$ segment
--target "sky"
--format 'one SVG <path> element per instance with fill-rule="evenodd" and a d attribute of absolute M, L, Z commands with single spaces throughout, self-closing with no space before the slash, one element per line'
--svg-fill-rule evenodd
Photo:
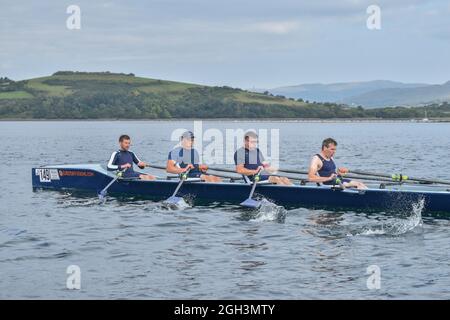
<path fill-rule="evenodd" d="M 211 85 L 225 85 L 244 88 L 268 88 L 305 83 L 326 83 L 375 80 L 385 79 L 405 82 L 444 83 L 450 79 L 450 0 L 341 0 L 337 1 L 321 0 L 308 1 L 296 0 L 146 0 L 111 1 L 59 0 L 24 1 L 20 0 L 0 0 L 0 75 L 19 80 L 48 75 L 60 70 L 130 72 L 139 76 Z M 369 16 L 366 10 L 371 5 L 378 5 L 381 10 L 381 30 L 368 30 L 366 22 Z M 81 10 L 81 29 L 67 29 L 66 22 L 70 15 L 66 12 L 69 5 L 77 5 Z"/>

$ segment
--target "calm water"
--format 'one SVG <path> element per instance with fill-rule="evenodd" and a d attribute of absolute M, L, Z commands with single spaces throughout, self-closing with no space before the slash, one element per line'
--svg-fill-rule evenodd
<path fill-rule="evenodd" d="M 165 211 L 158 204 L 145 201 L 118 201 L 110 198 L 105 205 L 99 205 L 96 197 L 81 198 L 58 192 L 31 192 L 31 167 L 47 164 L 94 162 L 105 162 L 116 148 L 116 137 L 123 132 L 134 137 L 134 151 L 147 161 L 162 165 L 172 145 L 170 134 L 176 128 L 192 128 L 193 122 L 0 122 L 0 133 L 4 146 L 0 156 L 0 171 L 2 175 L 0 186 L 0 298 L 239 298 L 261 299 L 336 298 L 376 299 L 397 298 L 450 299 L 450 218 L 422 217 L 419 209 L 392 215 L 300 209 L 261 212 L 248 216 L 237 206 L 188 208 L 178 211 Z M 392 123 L 369 123 L 215 122 L 203 123 L 205 128 L 231 129 L 240 128 L 280 128 L 281 166 L 305 168 L 311 155 L 317 152 L 323 137 L 334 136 L 340 143 L 337 158 L 340 164 L 355 168 L 450 179 L 449 164 L 450 124 Z M 66 290 L 66 268 L 73 264 L 81 267 L 81 290 Z M 375 264 L 381 269 L 381 289 L 368 290 L 366 268 Z"/>

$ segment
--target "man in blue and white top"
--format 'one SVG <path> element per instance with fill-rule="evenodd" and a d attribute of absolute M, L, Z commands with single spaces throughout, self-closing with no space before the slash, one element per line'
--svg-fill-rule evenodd
<path fill-rule="evenodd" d="M 275 168 L 271 167 L 269 163 L 265 161 L 264 156 L 257 146 L 258 142 L 258 137 L 256 133 L 252 131 L 248 131 L 244 137 L 244 146 L 237 150 L 234 155 L 234 160 L 236 167 L 236 172 L 246 177 L 249 181 L 254 181 L 254 177 L 259 173 L 259 181 L 267 181 L 274 184 L 283 185 L 292 185 L 291 181 L 288 178 L 270 175 L 277 171 Z"/>
<path fill-rule="evenodd" d="M 221 182 L 220 178 L 216 176 L 205 174 L 208 169 L 207 165 L 201 164 L 199 154 L 193 147 L 195 137 L 191 131 L 185 131 L 181 137 L 181 146 L 175 148 L 169 153 L 166 168 L 167 173 L 180 174 L 184 173 L 189 170 L 188 178 L 199 178 L 203 181 L 208 182 Z"/>
<path fill-rule="evenodd" d="M 133 168 L 133 164 L 136 164 L 139 168 L 144 169 L 147 165 L 146 163 L 140 160 L 134 153 L 129 150 L 131 143 L 131 138 L 127 135 L 120 135 L 119 140 L 120 150 L 113 152 L 108 163 L 107 168 L 109 170 L 118 170 L 122 171 L 125 170 L 123 174 L 123 178 L 138 178 L 144 180 L 153 180 L 156 178 L 154 176 L 137 172 L 135 172 Z"/>

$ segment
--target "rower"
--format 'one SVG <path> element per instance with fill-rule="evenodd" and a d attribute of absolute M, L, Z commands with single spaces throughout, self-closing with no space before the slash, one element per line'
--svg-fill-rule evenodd
<path fill-rule="evenodd" d="M 166 166 L 166 170 L 168 173 L 179 174 L 185 173 L 189 168 L 188 178 L 199 178 L 203 181 L 208 182 L 220 182 L 221 178 L 211 175 L 205 174 L 209 167 L 204 164 L 199 164 L 199 159 L 200 159 L 198 151 L 193 147 L 195 138 L 193 133 L 190 131 L 185 131 L 180 138 L 181 146 L 175 148 L 169 153 Z"/>
<path fill-rule="evenodd" d="M 346 168 L 337 168 L 333 158 L 336 152 L 337 142 L 331 138 L 327 138 L 322 143 L 322 150 L 312 158 L 308 174 L 309 181 L 329 185 L 341 185 L 346 188 L 367 189 L 366 185 L 360 181 L 342 178 L 342 177 L 350 171 Z"/>
<path fill-rule="evenodd" d="M 258 137 L 256 133 L 252 131 L 248 131 L 244 137 L 244 146 L 237 150 L 234 155 L 234 160 L 236 167 L 236 172 L 244 176 L 244 178 L 248 183 L 254 181 L 254 178 L 260 171 L 264 173 L 260 175 L 259 181 L 266 181 L 270 183 L 281 185 L 292 185 L 292 182 L 288 178 L 269 175 L 277 171 L 275 168 L 271 167 L 269 163 L 265 161 L 262 153 L 257 146 L 258 142 Z"/>
<path fill-rule="evenodd" d="M 144 169 L 147 165 L 146 163 L 140 160 L 134 153 L 130 151 L 131 139 L 128 135 L 124 134 L 119 137 L 119 142 L 120 150 L 113 152 L 107 165 L 107 169 L 111 171 L 116 170 L 124 171 L 123 178 L 136 178 L 144 180 L 155 180 L 155 177 L 151 175 L 138 172 L 135 172 L 133 168 L 133 163 L 137 165 L 139 168 Z"/>

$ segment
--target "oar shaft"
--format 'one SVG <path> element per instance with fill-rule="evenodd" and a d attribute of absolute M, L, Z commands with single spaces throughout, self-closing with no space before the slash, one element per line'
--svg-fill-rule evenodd
<path fill-rule="evenodd" d="M 103 188 L 101 192 L 103 193 L 104 192 L 113 184 L 118 180 L 119 176 L 116 177 L 108 183 L 105 187 L 106 188 Z"/>
<path fill-rule="evenodd" d="M 429 179 L 410 177 L 408 176 L 406 182 L 407 180 L 425 183 L 430 183 L 446 185 L 450 185 L 450 181 L 447 181 L 435 179 Z M 370 172 L 355 170 L 350 171 L 356 174 L 370 176 L 374 176 L 387 178 L 392 180 L 392 176 L 387 175 L 378 173 Z"/>
<path fill-rule="evenodd" d="M 250 199 L 252 198 L 255 191 L 257 185 L 257 181 L 255 180 L 253 183 L 251 191 L 248 198 Z"/>
<path fill-rule="evenodd" d="M 231 169 L 222 168 L 218 168 L 208 167 L 208 170 L 216 171 L 220 172 L 235 173 L 236 175 L 236 171 Z"/>
<path fill-rule="evenodd" d="M 110 187 L 112 185 L 117 181 L 128 168 L 126 168 L 123 170 L 118 172 L 116 177 L 109 182 L 100 192 L 99 194 L 100 198 L 104 199 L 107 193 L 107 191 Z"/>
<path fill-rule="evenodd" d="M 290 169 L 278 169 L 278 171 L 287 173 L 300 174 L 308 175 L 308 172 L 307 171 L 303 171 Z"/>
<path fill-rule="evenodd" d="M 357 179 L 369 181 L 373 181 L 392 182 L 392 176 L 385 174 L 370 172 L 355 170 L 350 170 L 354 175 L 350 174 L 346 174 L 344 177 L 353 179 Z M 408 179 L 401 182 L 405 183 L 409 183 L 413 184 L 414 182 L 439 184 L 446 185 L 450 185 L 449 181 L 430 179 L 417 178 L 408 177 Z M 308 175 L 308 171 L 289 169 L 278 169 L 278 172 L 304 175 Z M 220 172 L 232 173 L 236 174 L 235 170 L 224 168 L 209 167 L 208 170 Z M 275 174 L 270 174 L 273 176 L 285 177 L 289 178 L 293 180 L 307 180 L 301 178 L 287 175 Z M 166 170 L 167 167 L 150 164 L 146 166 L 157 169 Z M 235 177 L 223 176 L 215 174 L 223 178 L 238 179 L 242 178 L 238 176 Z"/>
<path fill-rule="evenodd" d="M 352 173 L 360 175 L 370 176 L 381 177 L 385 178 L 392 179 L 392 176 L 385 174 L 370 172 L 361 171 L 357 170 L 351 170 Z"/>
<path fill-rule="evenodd" d="M 166 170 L 166 167 L 164 166 L 160 166 L 151 164 L 147 164 L 146 167 L 154 168 L 157 169 Z"/>
<path fill-rule="evenodd" d="M 182 185 L 184 181 L 185 180 L 181 180 L 177 186 L 172 196 L 175 197 Z"/>
<path fill-rule="evenodd" d="M 236 175 L 236 176 L 223 175 L 214 173 L 211 175 L 214 175 L 223 178 L 236 180 L 240 180 L 244 179 L 240 176 L 236 174 L 236 172 L 231 170 L 227 170 L 223 172 L 235 173 Z M 146 167 L 158 169 L 162 170 L 166 170 L 166 167 L 164 166 L 160 166 L 151 164 L 147 164 Z M 212 170 L 214 171 L 218 171 L 220 170 Z M 223 171 L 224 170 L 222 170 L 219 171 Z"/>
<path fill-rule="evenodd" d="M 231 175 L 219 174 L 213 173 L 210 175 L 216 176 L 222 178 L 236 180 L 241 180 L 244 178 L 241 176 L 237 175 L 233 176 Z"/>
<path fill-rule="evenodd" d="M 190 169 L 188 169 L 185 173 L 181 174 L 185 176 L 182 176 L 180 181 L 172 196 L 175 197 L 176 197 L 177 194 L 182 185 L 186 179 L 186 178 L 190 171 Z"/>
<path fill-rule="evenodd" d="M 350 174 L 346 174 L 342 177 L 346 178 L 363 180 L 368 181 L 374 181 L 391 182 L 393 181 L 391 176 L 382 174 L 372 173 L 362 174 L 362 172 L 360 171 L 356 171 L 352 170 L 351 172 L 355 173 L 354 175 Z M 289 173 L 298 174 L 308 175 L 308 171 L 304 171 L 289 169 L 280 169 L 277 171 Z M 412 184 L 416 183 L 414 181 L 418 182 L 427 183 L 435 183 L 433 182 L 428 180 L 420 180 L 408 178 L 408 180 L 401 181 L 404 183 L 408 183 Z M 440 182 L 435 182 L 436 183 L 440 184 L 438 183 Z M 445 184 L 447 183 L 442 183 Z"/>
<path fill-rule="evenodd" d="M 249 197 L 250 200 L 252 198 L 256 188 L 257 184 L 259 180 L 259 176 L 262 170 L 260 170 L 262 169 L 258 170 L 258 172 L 254 177 L 254 179 L 251 191 Z"/>

